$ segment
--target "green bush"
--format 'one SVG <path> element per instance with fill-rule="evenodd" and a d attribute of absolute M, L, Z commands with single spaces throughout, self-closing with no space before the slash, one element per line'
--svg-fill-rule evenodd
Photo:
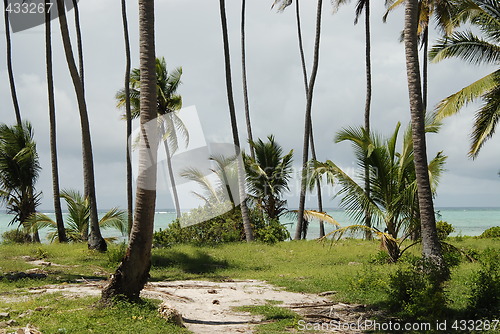
<path fill-rule="evenodd" d="M 421 320 L 430 321 L 442 318 L 446 310 L 447 300 L 444 293 L 443 284 L 448 277 L 448 271 L 424 260 L 420 260 L 417 264 L 410 266 L 405 266 L 398 269 L 395 273 L 390 275 L 387 300 L 389 308 L 405 320 Z M 433 311 L 429 315 L 429 310 Z"/>
<path fill-rule="evenodd" d="M 472 291 L 468 306 L 470 312 L 477 317 L 492 316 L 500 314 L 500 251 L 496 249 L 486 249 L 479 258 L 481 264 L 481 268 L 474 277 L 472 283 Z"/>
<path fill-rule="evenodd" d="M 436 222 L 436 227 L 439 240 L 443 240 L 447 238 L 449 235 L 455 231 L 455 228 L 450 223 L 443 221 L 439 220 L 441 221 Z"/>
<path fill-rule="evenodd" d="M 12 229 L 2 233 L 2 238 L 4 243 L 22 243 L 31 242 L 31 239 L 30 235 L 18 229 Z"/>
<path fill-rule="evenodd" d="M 480 236 L 480 238 L 500 238 L 500 226 L 494 226 L 496 227 L 492 227 L 484 231 Z"/>

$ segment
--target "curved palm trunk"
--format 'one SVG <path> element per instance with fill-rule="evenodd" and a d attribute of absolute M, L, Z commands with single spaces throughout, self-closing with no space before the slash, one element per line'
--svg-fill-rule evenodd
<path fill-rule="evenodd" d="M 79 110 L 82 133 L 83 166 L 84 176 L 84 187 L 88 196 L 90 204 L 90 231 L 88 243 L 88 248 L 103 251 L 107 251 L 107 245 L 100 232 L 97 209 L 95 189 L 95 182 L 93 160 L 92 148 L 89 121 L 88 116 L 86 103 L 83 91 L 82 82 L 77 70 L 73 55 L 63 0 L 57 0 L 60 28 L 67 62 L 75 90 L 77 98 Z"/>
<path fill-rule="evenodd" d="M 230 57 L 229 46 L 225 8 L 225 0 L 219 0 L 223 40 L 225 63 L 226 84 L 228 101 L 233 137 L 233 141 L 236 149 L 236 155 L 240 155 L 240 145 L 235 110 L 232 87 Z M 242 164 L 238 160 L 238 174 L 239 192 L 241 203 L 240 205 L 243 223 L 246 239 L 249 242 L 254 240 L 253 233 L 249 218 L 247 205 L 245 199 L 245 188 L 244 184 L 245 180 L 244 170 Z"/>
<path fill-rule="evenodd" d="M 247 85 L 246 62 L 246 57 L 245 34 L 245 22 L 246 4 L 246 0 L 242 0 L 241 26 L 241 38 L 242 60 L 242 70 L 243 92 L 244 97 L 245 117 L 247 130 L 247 134 L 249 142 L 253 142 L 253 138 L 250 117 L 249 107 L 248 90 Z M 255 155 L 254 148 L 249 144 L 250 152 L 252 159 L 255 159 Z"/>
<path fill-rule="evenodd" d="M 128 233 L 130 234 L 133 222 L 133 200 L 132 177 L 132 168 L 130 152 L 130 148 L 128 147 L 129 139 L 132 133 L 132 119 L 131 114 L 130 91 L 130 82 L 131 60 L 130 41 L 129 36 L 127 16 L 126 5 L 126 0 L 121 0 L 122 10 L 122 16 L 124 36 L 126 61 L 125 80 L 125 85 L 124 85 L 126 104 L 125 102 L 126 112 L 126 157 L 127 201 Z"/>
<path fill-rule="evenodd" d="M 170 182 L 172 187 L 173 198 L 176 211 L 176 216 L 178 219 L 181 217 L 181 213 L 176 184 L 172 166 L 171 155 L 167 139 L 166 138 L 163 142 L 165 150 L 166 156 L 167 165 L 168 169 Z M 162 121 L 161 126 L 160 124 L 161 134 L 163 138 L 166 134 L 166 130 Z"/>
<path fill-rule="evenodd" d="M 418 200 L 420 211 L 421 227 L 423 251 L 423 256 L 433 262 L 439 265 L 443 264 L 440 245 L 437 236 L 432 194 L 430 186 L 426 150 L 425 128 L 424 121 L 425 116 L 422 101 L 422 94 L 420 78 L 418 55 L 417 27 L 418 23 L 418 0 L 406 0 L 405 22 L 404 37 L 410 106 L 411 114 L 412 136 L 414 148 L 414 160 L 418 192 Z"/>
<path fill-rule="evenodd" d="M 320 42 L 321 24 L 322 0 L 318 0 L 316 24 L 316 30 L 314 54 L 313 65 L 311 76 L 307 91 L 307 97 L 305 119 L 304 138 L 303 145 L 302 168 L 301 189 L 299 202 L 298 219 L 297 225 L 294 238 L 296 240 L 300 240 L 304 225 L 304 219 L 305 199 L 307 184 L 306 166 L 307 166 L 311 125 L 311 117 L 313 94 L 314 86 L 316 79 L 319 61 L 319 50 Z"/>
<path fill-rule="evenodd" d="M 365 45 L 366 81 L 366 99 L 365 103 L 364 124 L 364 128 L 368 135 L 370 134 L 370 121 L 371 103 L 372 89 L 371 66 L 371 44 L 370 21 L 370 4 L 369 0 L 365 0 Z M 365 192 L 368 198 L 370 197 L 370 182 L 369 167 L 367 163 L 365 163 L 364 178 L 365 188 Z M 372 223 L 371 222 L 372 220 L 370 214 L 365 213 L 365 226 L 371 227 Z M 365 238 L 368 240 L 372 239 L 372 233 L 368 229 L 365 233 Z"/>
<path fill-rule="evenodd" d="M 128 248 L 125 256 L 109 283 L 102 291 L 102 302 L 110 303 L 115 296 L 122 295 L 132 300 L 138 299 L 141 291 L 149 278 L 149 271 L 151 264 L 151 254 L 156 196 L 156 184 L 157 170 L 156 165 L 158 138 L 156 131 L 150 131 L 151 135 L 149 138 L 144 135 L 146 131 L 145 127 L 148 122 L 153 123 L 157 115 L 156 100 L 157 102 L 155 56 L 154 5 L 154 1 L 146 0 L 139 0 L 140 63 L 141 80 L 140 101 L 140 118 L 142 138 L 140 142 L 139 161 L 139 175 L 137 180 L 136 203 L 133 227 L 130 235 Z"/>
<path fill-rule="evenodd" d="M 22 126 L 22 122 L 15 84 L 13 72 L 12 61 L 12 52 L 10 31 L 9 20 L 9 12 L 7 11 L 8 1 L 4 0 L 4 18 L 5 28 L 6 42 L 7 60 L 7 64 L 9 80 L 12 99 L 16 118 L 17 125 Z"/>
<path fill-rule="evenodd" d="M 52 178 L 54 209 L 57 227 L 58 239 L 59 242 L 68 242 L 66 235 L 62 213 L 60 195 L 57 149 L 56 132 L 56 125 L 55 104 L 53 78 L 52 52 L 51 39 L 51 23 L 50 12 L 45 12 L 45 29 L 46 63 L 49 112 L 50 136 L 51 165 L 52 173 Z M 48 7 L 48 0 L 45 0 L 45 6 Z"/>
<path fill-rule="evenodd" d="M 308 82 L 307 75 L 307 70 L 303 46 L 301 27 L 300 11 L 300 7 L 299 0 L 296 0 L 296 16 L 297 30 L 299 49 L 301 60 L 306 99 L 307 99 Z M 311 118 L 310 135 L 310 139 L 311 153 L 312 159 L 316 160 L 316 152 L 314 142 L 312 119 Z M 318 211 L 323 212 L 322 195 L 321 188 L 321 184 L 318 179 L 316 183 L 317 188 L 318 206 Z M 325 235 L 324 222 L 320 220 L 319 224 L 320 228 L 320 237 L 323 237 Z"/>
<path fill-rule="evenodd" d="M 84 76 L 84 71 L 83 52 L 82 39 L 80 21 L 78 2 L 77 0 L 72 0 L 72 1 L 74 8 L 74 12 L 75 28 L 77 40 L 78 57 L 79 61 L 79 74 L 81 79 L 83 92 L 85 91 Z"/>

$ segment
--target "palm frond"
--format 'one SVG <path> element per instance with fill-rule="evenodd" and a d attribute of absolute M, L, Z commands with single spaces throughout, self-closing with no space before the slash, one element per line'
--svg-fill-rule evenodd
<path fill-rule="evenodd" d="M 112 208 L 99 220 L 99 224 L 101 228 L 106 229 L 112 228 L 117 230 L 124 236 L 128 235 L 128 225 L 125 211 L 121 210 L 117 208 Z"/>

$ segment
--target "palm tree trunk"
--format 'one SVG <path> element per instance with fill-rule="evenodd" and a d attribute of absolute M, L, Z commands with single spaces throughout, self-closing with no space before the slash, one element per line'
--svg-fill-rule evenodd
<path fill-rule="evenodd" d="M 428 86 L 428 27 L 425 28 L 423 39 L 424 37 L 423 62 L 423 90 L 422 88 L 423 94 L 423 107 L 425 112 L 427 109 Z"/>
<path fill-rule="evenodd" d="M 66 235 L 62 213 L 60 196 L 57 149 L 56 132 L 56 126 L 55 103 L 54 93 L 53 74 L 52 56 L 51 35 L 51 23 L 50 12 L 46 11 L 45 16 L 45 29 L 46 63 L 48 93 L 49 113 L 50 137 L 51 164 L 53 185 L 53 193 L 54 209 L 57 227 L 58 241 L 62 243 L 68 241 Z M 45 0 L 45 8 L 47 8 L 50 0 Z"/>
<path fill-rule="evenodd" d="M 167 165 L 169 174 L 170 183 L 171 183 L 174 202 L 175 207 L 176 211 L 176 216 L 178 219 L 181 218 L 181 213 L 176 184 L 172 166 L 171 155 L 167 139 L 166 138 L 163 142 L 165 150 L 166 156 Z M 166 130 L 164 126 L 163 119 L 160 126 L 162 138 L 166 135 Z M 168 118 L 168 115 L 164 116 Z"/>
<path fill-rule="evenodd" d="M 370 21 L 370 4 L 369 0 L 365 0 L 365 7 L 364 5 L 365 13 L 365 47 L 366 79 L 366 99 L 365 103 L 364 126 L 365 130 L 368 136 L 370 133 L 370 122 L 371 102 L 372 90 L 371 67 L 371 44 Z M 369 167 L 367 163 L 365 163 L 364 177 L 365 189 L 366 196 L 369 198 L 370 196 L 370 182 Z M 365 224 L 367 227 L 371 227 L 371 216 L 367 211 L 365 214 Z M 368 240 L 372 239 L 372 232 L 367 230 L 365 233 L 365 238 Z"/>
<path fill-rule="evenodd" d="M 72 0 L 72 1 L 74 8 L 74 14 L 75 26 L 77 41 L 78 56 L 79 62 L 79 74 L 81 79 L 83 92 L 85 92 L 84 75 L 83 49 L 82 44 L 82 39 L 80 21 L 79 12 L 78 1 L 76 0 Z"/>
<path fill-rule="evenodd" d="M 248 90 L 247 84 L 246 61 L 246 57 L 245 34 L 245 24 L 246 4 L 246 0 L 242 0 L 241 25 L 241 38 L 242 60 L 242 70 L 243 92 L 244 97 L 245 117 L 247 130 L 247 134 L 249 142 L 253 142 L 253 138 L 250 117 L 249 107 Z M 255 159 L 255 155 L 254 148 L 249 144 L 250 152 L 252 159 Z"/>
<path fill-rule="evenodd" d="M 130 91 L 130 82 L 131 60 L 130 41 L 129 36 L 127 16 L 126 5 L 126 0 L 121 0 L 122 8 L 122 16 L 124 36 L 126 61 L 125 82 L 124 86 L 126 103 L 126 144 L 126 163 L 127 195 L 128 233 L 130 234 L 133 222 L 133 206 L 132 171 L 132 165 L 131 161 L 130 148 L 128 144 L 132 133 L 132 119 L 131 114 Z"/>
<path fill-rule="evenodd" d="M 73 55 L 63 0 L 57 0 L 60 27 L 65 53 L 66 59 L 76 93 L 79 110 L 82 133 L 83 166 L 84 176 L 84 187 L 87 192 L 90 204 L 90 231 L 88 243 L 89 248 L 101 251 L 106 251 L 107 245 L 100 232 L 97 209 L 95 189 L 95 182 L 93 160 L 92 148 L 89 122 L 86 103 L 83 91 L 82 82 L 77 70 Z"/>
<path fill-rule="evenodd" d="M 221 21 L 223 40 L 225 63 L 226 84 L 229 110 L 234 143 L 237 157 L 240 153 L 240 146 L 233 95 L 231 74 L 230 55 L 225 6 L 225 0 L 220 0 L 220 9 Z M 244 171 L 241 161 L 238 159 L 238 174 L 239 192 L 241 203 L 240 205 L 243 223 L 246 239 L 249 242 L 254 240 L 253 233 L 248 213 L 248 208 L 246 204 L 245 197 L 246 197 L 244 184 L 245 180 Z"/>
<path fill-rule="evenodd" d="M 424 120 L 425 116 L 423 107 L 418 56 L 417 28 L 418 24 L 418 0 L 407 0 L 406 4 L 404 36 L 408 85 L 410 104 L 413 143 L 414 147 L 414 160 L 418 192 L 418 197 L 420 212 L 423 252 L 423 256 L 438 265 L 442 265 L 443 261 L 439 241 L 437 235 L 432 194 L 430 186 L 426 150 L 425 127 Z"/>
<path fill-rule="evenodd" d="M 137 180 L 136 201 L 134 221 L 130 235 L 128 248 L 125 256 L 109 283 L 102 291 L 102 302 L 110 304 L 115 296 L 122 295 L 132 300 L 137 300 L 149 277 L 149 272 L 151 264 L 151 253 L 155 211 L 157 170 L 156 165 L 158 142 L 157 131 L 149 131 L 150 137 L 144 136 L 146 124 L 156 124 L 157 111 L 156 104 L 157 100 L 156 81 L 156 76 L 154 14 L 154 1 L 146 0 L 139 0 L 140 67 L 141 78 L 140 103 L 140 118 L 142 138 L 140 142 L 139 161 L 139 175 Z"/>
<path fill-rule="evenodd" d="M 303 232 L 304 222 L 305 197 L 307 188 L 307 179 L 306 170 L 308 158 L 309 145 L 311 125 L 311 117 L 313 94 L 314 86 L 316 79 L 319 61 L 319 50 L 320 42 L 321 24 L 322 0 L 318 0 L 316 24 L 316 31 L 314 53 L 313 66 L 307 90 L 307 97 L 305 119 L 304 137 L 303 144 L 302 168 L 301 189 L 299 202 L 298 219 L 294 239 L 299 241 Z"/>
<path fill-rule="evenodd" d="M 9 12 L 7 11 L 8 1 L 4 0 L 4 16 L 5 30 L 6 40 L 7 62 L 8 73 L 9 79 L 12 99 L 16 118 L 17 125 L 22 126 L 22 122 L 15 84 L 13 72 L 12 61 L 12 52 L 10 31 L 9 20 Z"/>

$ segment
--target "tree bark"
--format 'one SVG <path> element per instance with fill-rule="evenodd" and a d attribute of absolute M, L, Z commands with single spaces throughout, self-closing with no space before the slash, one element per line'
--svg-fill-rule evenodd
<path fill-rule="evenodd" d="M 246 62 L 246 56 L 245 33 L 245 26 L 246 4 L 246 0 L 242 0 L 241 25 L 241 38 L 242 60 L 242 70 L 243 92 L 244 97 L 245 117 L 247 130 L 247 134 L 249 142 L 253 142 L 253 137 L 251 125 L 249 106 L 248 91 L 247 83 Z M 249 144 L 251 158 L 255 160 L 255 155 L 254 148 Z"/>
<path fill-rule="evenodd" d="M 321 26 L 322 0 L 318 0 L 316 24 L 316 31 L 314 52 L 313 65 L 308 87 L 307 90 L 307 97 L 305 119 L 303 147 L 302 166 L 301 189 L 299 202 L 298 219 L 294 239 L 300 241 L 303 230 L 305 202 L 305 198 L 307 187 L 307 179 L 306 170 L 308 158 L 309 145 L 311 125 L 311 116 L 314 86 L 317 74 L 319 61 L 319 53 Z"/>
<path fill-rule="evenodd" d="M 422 87 L 423 95 L 423 107 L 425 112 L 427 109 L 428 86 L 428 27 L 426 27 L 424 33 L 423 37 L 424 39 L 423 44 L 424 42 L 423 57 L 423 89 Z"/>
<path fill-rule="evenodd" d="M 126 6 L 126 0 L 121 0 L 122 10 L 122 16 L 124 36 L 126 61 L 125 80 L 124 90 L 126 102 L 125 106 L 126 112 L 126 172 L 127 186 L 126 184 L 127 192 L 127 210 L 128 232 L 130 234 L 133 222 L 133 196 L 132 167 L 129 142 L 132 132 L 132 119 L 131 114 L 130 91 L 130 83 L 131 61 L 130 40 L 129 36 L 127 15 Z"/>
<path fill-rule="evenodd" d="M 412 130 L 412 136 L 414 148 L 414 160 L 418 192 L 418 197 L 420 212 L 423 253 L 423 257 L 438 265 L 442 265 L 443 263 L 439 241 L 437 236 L 432 194 L 430 185 L 426 152 L 425 124 L 424 121 L 425 115 L 422 100 L 422 95 L 418 54 L 417 25 L 418 27 L 418 0 L 407 0 L 406 4 L 404 37 L 408 85 L 410 105 Z"/>
<path fill-rule="evenodd" d="M 223 40 L 225 63 L 226 84 L 228 101 L 230 117 L 236 156 L 240 155 L 240 144 L 238 132 L 232 87 L 230 56 L 225 6 L 225 0 L 220 0 L 220 9 L 221 21 Z M 241 201 L 240 205 L 243 223 L 246 239 L 249 242 L 254 240 L 253 233 L 249 218 L 247 205 L 245 199 L 246 196 L 244 183 L 245 181 L 244 170 L 240 160 L 238 158 L 238 177 L 240 201 Z"/>
<path fill-rule="evenodd" d="M 83 53 L 82 38 L 80 22 L 79 9 L 77 0 L 72 0 L 72 1 L 74 8 L 74 14 L 75 26 L 77 41 L 77 45 L 79 64 L 79 74 L 81 79 L 83 92 L 85 92 L 84 69 Z"/>
<path fill-rule="evenodd" d="M 10 31 L 9 20 L 9 12 L 7 11 L 8 1 L 4 0 L 4 17 L 5 29 L 6 41 L 7 63 L 8 72 L 11 94 L 12 100 L 16 118 L 17 125 L 22 126 L 22 122 L 18 100 L 16 90 L 14 77 L 12 63 L 12 52 Z"/>
<path fill-rule="evenodd" d="M 64 0 L 57 0 L 58 11 L 60 27 L 66 59 L 73 83 L 77 99 L 79 111 L 82 134 L 83 167 L 84 175 L 84 188 L 86 189 L 90 204 L 90 233 L 88 243 L 88 248 L 100 251 L 107 251 L 107 245 L 100 232 L 95 191 L 95 181 L 90 128 L 86 103 L 83 91 L 82 83 L 74 60 L 68 28 L 64 5 Z"/>
<path fill-rule="evenodd" d="M 140 112 L 141 134 L 139 157 L 139 173 L 137 181 L 135 213 L 133 226 L 130 235 L 128 248 L 125 256 L 109 283 L 102 291 L 102 302 L 107 303 L 112 302 L 113 297 L 122 296 L 130 300 L 137 300 L 149 277 L 149 272 L 151 264 L 151 253 L 154 223 L 157 169 L 156 164 L 158 143 L 157 124 L 155 120 L 157 116 L 157 104 L 156 77 L 154 14 L 154 1 L 146 0 L 139 0 L 139 19 L 141 88 L 140 93 Z M 147 132 L 145 126 L 149 123 L 151 129 L 154 125 L 154 130 Z"/>
<path fill-rule="evenodd" d="M 54 209 L 57 227 L 58 239 L 60 243 L 68 241 L 66 236 L 60 200 L 60 192 L 58 166 L 56 125 L 55 102 L 53 76 L 51 29 L 51 16 L 50 12 L 46 11 L 45 16 L 45 35 L 46 57 L 46 64 L 49 111 L 50 137 L 51 165 L 52 175 Z M 47 10 L 48 6 L 49 0 L 45 0 L 45 7 Z"/>

